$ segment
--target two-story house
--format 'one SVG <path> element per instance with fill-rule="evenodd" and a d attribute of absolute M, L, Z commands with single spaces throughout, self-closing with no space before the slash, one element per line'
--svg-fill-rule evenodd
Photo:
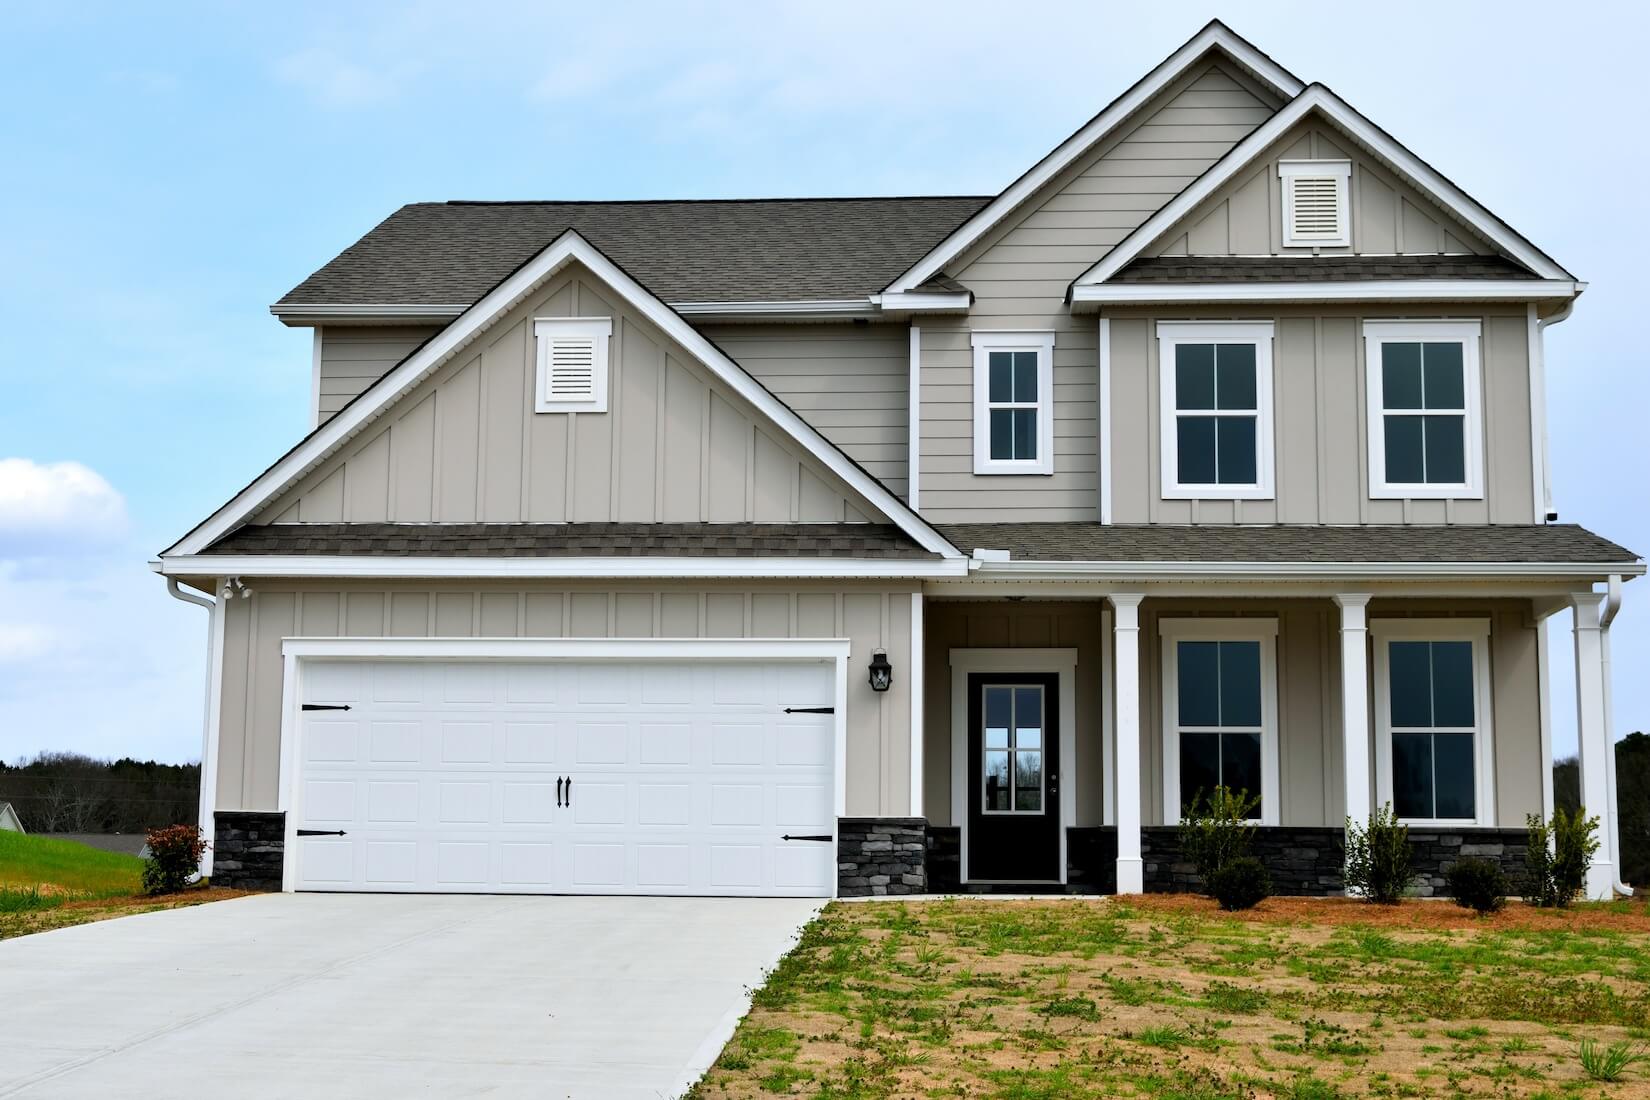
<path fill-rule="evenodd" d="M 271 307 L 283 324 L 314 329 L 311 431 L 158 560 L 175 593 L 211 606 L 210 674 L 202 803 L 221 882 L 310 890 L 831 895 L 952 889 L 1139 891 L 1175 887 L 1174 823 L 1195 795 L 1222 784 L 1258 797 L 1259 850 L 1286 891 L 1328 892 L 1339 883 L 1341 825 L 1387 803 L 1412 827 L 1419 867 L 1431 877 L 1460 851 L 1516 851 L 1527 814 L 1551 811 L 1548 615 L 1573 607 L 1585 806 L 1612 808 L 1607 631 L 1636 555 L 1552 515 L 1545 440 L 1544 329 L 1568 317 L 1585 284 L 1323 85 L 1305 83 L 1220 23 L 1210 24 L 996 196 L 770 201 L 419 203 L 398 210 Z M 1587 888 L 1601 898 L 1617 883 L 1613 816 Z"/>

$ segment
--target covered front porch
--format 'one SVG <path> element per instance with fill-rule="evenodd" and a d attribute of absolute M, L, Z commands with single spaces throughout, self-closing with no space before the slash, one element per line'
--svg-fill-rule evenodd
<path fill-rule="evenodd" d="M 920 623 L 922 703 L 911 826 L 922 823 L 928 891 L 1131 893 L 1195 888 L 1195 874 L 1179 858 L 1176 829 L 1183 807 L 1218 784 L 1256 796 L 1257 850 L 1281 893 L 1312 895 L 1340 892 L 1343 824 L 1389 802 L 1410 828 L 1421 893 L 1441 892 L 1445 870 L 1464 854 L 1499 860 L 1516 879 L 1523 862 L 1526 815 L 1552 813 L 1550 660 L 1542 620 L 1573 606 L 1584 797 L 1589 808 L 1611 802 L 1607 769 L 1607 594 L 1541 580 L 1385 583 L 1367 585 L 1141 582 L 1129 586 L 1074 578 L 980 580 L 970 585 L 929 586 Z M 1607 839 L 1589 880 L 1589 895 L 1607 897 L 1615 880 L 1612 821 L 1605 818 Z"/>

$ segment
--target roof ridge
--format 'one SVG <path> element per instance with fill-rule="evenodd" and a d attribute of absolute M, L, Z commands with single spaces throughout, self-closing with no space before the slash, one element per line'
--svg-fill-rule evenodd
<path fill-rule="evenodd" d="M 899 201 L 988 201 L 995 196 L 962 194 L 948 195 L 922 195 L 808 196 L 776 196 L 740 198 L 571 199 L 476 200 L 472 199 L 455 199 L 408 203 L 408 206 L 564 206 L 656 205 L 679 204 L 685 205 L 799 203 Z"/>

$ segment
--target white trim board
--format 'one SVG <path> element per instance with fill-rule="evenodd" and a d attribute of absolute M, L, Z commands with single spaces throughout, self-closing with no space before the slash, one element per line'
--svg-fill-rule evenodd
<path fill-rule="evenodd" d="M 962 556 L 930 525 L 676 313 L 573 230 L 568 230 L 370 387 L 365 394 L 317 429 L 162 555 L 195 555 L 261 510 L 370 423 L 546 281 L 573 262 L 580 264 L 694 357 L 866 501 L 926 549 L 948 558 Z"/>
<path fill-rule="evenodd" d="M 1059 852 L 1059 884 L 1067 883 L 1067 831 L 1076 825 L 1076 730 L 1077 726 L 1076 685 L 1078 650 L 1070 648 L 959 648 L 948 651 L 951 706 L 951 823 L 960 829 L 960 882 L 968 882 L 968 714 L 967 683 L 970 673 L 1055 673 L 1058 678 L 1059 704 L 1059 775 L 1067 776 L 1060 805 Z"/>
<path fill-rule="evenodd" d="M 482 660 L 645 661 L 724 660 L 830 662 L 834 665 L 834 741 L 833 810 L 836 820 L 846 816 L 847 681 L 851 644 L 847 639 L 663 639 L 641 638 L 568 639 L 468 638 L 288 637 L 282 640 L 283 679 L 277 809 L 285 814 L 287 852 L 297 852 L 298 798 L 298 703 L 302 697 L 302 675 L 307 660 Z M 282 891 L 295 891 L 296 859 L 284 862 Z"/>
<path fill-rule="evenodd" d="M 1362 280 L 1355 282 L 1134 283 L 1087 284 L 1071 288 L 1072 307 L 1111 304 L 1239 303 L 1252 302 L 1497 302 L 1575 298 L 1585 285 L 1572 280 L 1422 280 Z"/>
<path fill-rule="evenodd" d="M 797 556 L 784 558 L 601 556 L 579 557 L 402 557 L 366 554 L 346 555 L 206 555 L 165 557 L 150 567 L 166 576 L 182 576 L 460 578 L 584 578 L 669 577 L 797 578 L 816 577 L 882 579 L 964 577 L 970 569 L 968 559 L 858 559 Z"/>
<path fill-rule="evenodd" d="M 1286 99 L 1299 95 L 1304 83 L 1218 20 L 1213 20 L 1184 44 L 1074 133 L 890 284 L 883 293 L 899 293 L 915 290 L 969 249 L 1001 221 L 1211 51 L 1217 49 Z"/>
<path fill-rule="evenodd" d="M 1545 280 L 1574 282 L 1573 276 L 1540 250 L 1321 84 L 1313 83 L 1241 141 L 1204 174 L 1125 237 L 1123 241 L 1073 282 L 1074 299 L 1078 288 L 1103 283 L 1137 257 L 1263 153 L 1314 110 L 1469 227 Z M 1366 297 L 1368 284 L 1357 284 Z"/>

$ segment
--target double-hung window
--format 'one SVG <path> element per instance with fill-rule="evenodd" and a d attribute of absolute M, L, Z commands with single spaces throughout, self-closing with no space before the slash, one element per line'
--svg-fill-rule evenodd
<path fill-rule="evenodd" d="M 1274 491 L 1274 457 L 1272 415 L 1272 364 L 1273 322 L 1163 322 L 1158 325 L 1160 377 L 1162 496 L 1171 499 L 1271 499 Z"/>
<path fill-rule="evenodd" d="M 1193 800 L 1205 800 L 1220 786 L 1258 800 L 1250 815 L 1261 824 L 1278 824 L 1279 812 L 1276 701 L 1276 619 L 1164 618 L 1157 624 L 1163 642 L 1164 788 L 1165 821 L 1175 824 Z"/>
<path fill-rule="evenodd" d="M 1376 754 L 1378 799 L 1390 803 L 1399 820 L 1418 823 L 1485 823 L 1493 821 L 1493 772 L 1487 657 L 1488 621 L 1480 619 L 1374 620 L 1370 627 L 1375 646 L 1377 737 Z"/>
<path fill-rule="evenodd" d="M 1479 352 L 1481 325 L 1476 321 L 1365 321 L 1364 330 L 1368 385 L 1370 460 L 1370 495 L 1374 498 L 1482 498 L 1482 439 Z"/>
<path fill-rule="evenodd" d="M 1053 332 L 975 332 L 971 336 L 973 350 L 974 438 L 974 473 L 979 474 L 1053 474 Z"/>

